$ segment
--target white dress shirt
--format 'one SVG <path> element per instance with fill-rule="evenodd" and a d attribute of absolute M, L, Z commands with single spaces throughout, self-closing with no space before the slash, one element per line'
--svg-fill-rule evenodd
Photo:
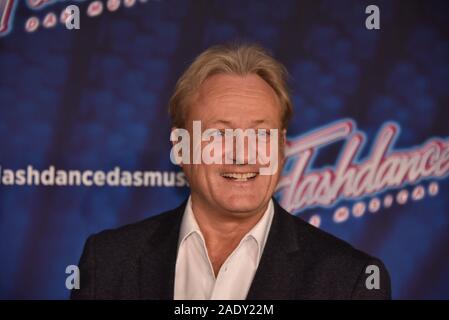
<path fill-rule="evenodd" d="M 192 210 L 191 200 L 189 197 L 185 210 L 180 230 L 177 259 L 176 263 L 174 297 L 175 300 L 205 300 L 209 299 L 216 300 L 226 300 L 230 299 L 241 300 L 246 298 L 263 252 L 274 214 L 274 208 L 272 200 L 270 200 L 267 210 L 258 222 L 242 239 L 237 247 L 228 257 L 221 267 L 216 278 L 208 254 L 203 235 L 198 225 Z"/>

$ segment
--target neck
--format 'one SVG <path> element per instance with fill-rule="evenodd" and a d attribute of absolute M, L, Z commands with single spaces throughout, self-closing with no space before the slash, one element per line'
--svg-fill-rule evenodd
<path fill-rule="evenodd" d="M 196 197 L 193 194 L 191 199 L 192 203 L 192 208 L 194 215 L 199 227 L 205 238 L 206 242 L 213 239 L 224 241 L 238 238 L 239 242 L 243 236 L 253 228 L 262 217 L 268 207 L 268 203 L 259 209 L 252 212 L 245 213 L 245 217 L 237 216 L 231 212 L 221 212 L 217 209 L 211 208 Z"/>
<path fill-rule="evenodd" d="M 214 271 L 216 277 L 222 264 L 226 259 L 235 249 L 243 238 L 257 223 L 261 219 L 267 208 L 268 203 L 258 210 L 246 214 L 245 217 L 237 217 L 230 212 L 220 212 L 202 203 L 200 199 L 192 195 L 192 210 L 199 227 L 203 235 L 207 249 Z"/>

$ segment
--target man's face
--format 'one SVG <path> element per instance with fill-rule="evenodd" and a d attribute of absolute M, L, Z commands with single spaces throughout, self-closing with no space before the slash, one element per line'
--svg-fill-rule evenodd
<path fill-rule="evenodd" d="M 193 136 L 193 121 L 201 121 L 202 131 L 213 128 L 221 130 L 230 129 L 278 129 L 277 143 L 273 143 L 273 137 L 268 137 L 267 152 L 277 152 L 278 162 L 276 172 L 271 175 L 260 175 L 259 169 L 264 166 L 258 161 L 254 164 L 248 164 L 248 139 L 245 138 L 244 164 L 224 164 L 225 153 L 230 149 L 225 150 L 225 140 L 223 136 L 222 164 L 193 164 L 183 165 L 183 169 L 189 181 L 193 202 L 201 202 L 201 206 L 218 212 L 237 217 L 246 217 L 264 210 L 274 191 L 281 173 L 283 162 L 283 151 L 285 140 L 285 133 L 282 129 L 281 122 L 281 108 L 274 90 L 261 78 L 256 75 L 243 76 L 219 74 L 210 77 L 203 83 L 188 109 L 185 123 L 187 131 Z M 231 154 L 235 161 L 235 150 L 236 140 L 234 140 L 234 150 Z M 201 142 L 203 147 L 210 142 Z M 244 177 L 240 174 L 249 174 Z"/>

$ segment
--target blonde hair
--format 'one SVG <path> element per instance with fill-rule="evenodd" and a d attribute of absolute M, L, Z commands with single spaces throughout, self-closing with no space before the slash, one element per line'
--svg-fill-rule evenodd
<path fill-rule="evenodd" d="M 269 84 L 275 92 L 277 96 L 282 109 L 282 115 L 281 120 L 283 128 L 286 128 L 292 115 L 292 105 L 286 81 L 287 72 L 284 66 L 273 58 L 265 49 L 258 45 L 254 44 L 229 44 L 213 46 L 209 48 L 198 56 L 178 80 L 173 94 L 170 99 L 169 104 L 169 114 L 174 127 L 183 127 L 185 118 L 186 108 L 189 104 L 188 99 L 194 95 L 203 82 L 209 77 L 216 74 L 232 74 L 243 76 L 250 74 L 255 74 L 259 76 Z"/>

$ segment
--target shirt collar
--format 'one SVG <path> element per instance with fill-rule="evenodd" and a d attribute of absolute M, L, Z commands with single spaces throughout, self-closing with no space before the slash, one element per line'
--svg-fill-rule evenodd
<path fill-rule="evenodd" d="M 178 248 L 191 234 L 196 233 L 198 233 L 202 238 L 202 235 L 195 217 L 193 213 L 191 201 L 191 196 L 189 196 L 184 212 L 181 224 L 178 244 Z"/>
<path fill-rule="evenodd" d="M 273 201 L 274 200 L 270 199 L 268 206 L 265 212 L 262 217 L 252 229 L 242 238 L 241 242 L 245 241 L 246 239 L 251 238 L 255 240 L 257 244 L 258 250 L 258 256 L 259 262 L 262 255 L 268 236 L 269 231 L 271 226 L 274 214 L 274 208 Z M 193 234 L 198 234 L 204 243 L 204 238 L 193 213 L 191 202 L 191 197 L 189 196 L 184 212 L 181 224 L 178 245 L 178 249 L 182 244 L 183 242 Z"/>

